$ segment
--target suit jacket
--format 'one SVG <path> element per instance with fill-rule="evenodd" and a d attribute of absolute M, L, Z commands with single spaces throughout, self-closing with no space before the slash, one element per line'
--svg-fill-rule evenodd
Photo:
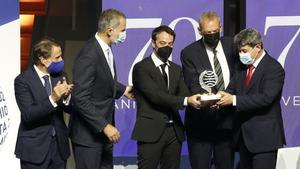
<path fill-rule="evenodd" d="M 73 71 L 73 78 L 74 88 L 72 98 L 72 102 L 74 105 L 75 112 L 72 116 L 70 122 L 70 137 L 72 141 L 78 144 L 92 147 L 97 146 L 108 139 L 101 130 L 108 124 L 114 124 L 115 99 L 121 97 L 125 90 L 125 86 L 117 82 L 117 77 L 113 78 L 111 74 L 110 69 L 100 45 L 94 36 L 85 45 L 80 51 L 74 62 Z"/>
<path fill-rule="evenodd" d="M 184 83 L 182 74 L 181 69 L 178 65 L 170 61 L 169 74 L 169 90 L 166 86 L 161 72 L 158 67 L 156 67 L 151 57 L 148 57 L 143 60 L 135 65 L 133 69 L 133 83 L 135 91 L 135 95 L 137 104 L 137 112 L 136 123 L 132 135 L 132 139 L 144 142 L 156 142 L 160 138 L 164 131 L 166 127 L 166 123 L 170 112 L 172 115 L 175 126 L 175 130 L 177 137 L 180 141 L 185 141 L 184 127 L 177 109 L 183 108 L 184 96 L 187 96 L 189 94 L 187 89 Z"/>
<path fill-rule="evenodd" d="M 185 120 L 185 124 L 187 132 L 187 136 L 195 138 L 206 139 L 217 129 L 232 129 L 233 125 L 231 108 L 222 108 L 219 110 L 212 110 L 209 108 L 202 108 L 199 110 L 191 107 L 187 107 L 186 112 Z M 209 60 L 203 40 L 204 39 L 200 39 L 184 48 L 181 53 L 181 60 L 183 67 L 184 80 L 189 89 L 192 94 L 200 93 L 200 94 L 208 92 L 202 88 L 199 83 L 199 76 L 203 71 L 208 70 L 213 70 Z M 228 38 L 222 37 L 221 42 L 223 49 L 228 65 L 230 73 L 230 79 L 235 71 L 236 55 L 237 53 L 234 47 L 232 38 Z M 213 89 L 213 93 L 217 91 Z"/>
<path fill-rule="evenodd" d="M 16 146 L 15 151 L 16 156 L 21 159 L 28 162 L 37 163 L 41 163 L 45 158 L 49 150 L 50 145 L 52 138 L 52 131 L 54 126 L 56 133 L 56 137 L 58 145 L 62 158 L 66 160 L 69 156 L 70 153 L 69 148 L 68 135 L 68 131 L 63 119 L 63 110 L 67 110 L 65 106 L 60 102 L 55 109 L 52 105 L 49 99 L 49 97 L 37 73 L 33 66 L 16 77 L 14 84 L 15 86 L 15 95 L 17 103 L 21 113 L 21 120 L 19 128 Z M 51 84 L 57 84 L 58 81 L 61 80 L 62 76 L 55 77 L 51 75 Z"/>
<path fill-rule="evenodd" d="M 275 150 L 281 147 L 285 144 L 285 140 L 280 102 L 282 94 L 282 90 L 284 82 L 285 72 L 281 65 L 273 58 L 267 54 L 266 54 L 255 69 L 251 79 L 249 87 L 247 88 L 245 83 L 246 81 L 247 67 L 242 65 L 230 83 L 227 90 L 229 92 L 236 95 L 236 120 L 238 129 L 236 135 L 237 139 L 241 133 L 246 146 L 250 152 L 255 153 L 271 151 Z"/>

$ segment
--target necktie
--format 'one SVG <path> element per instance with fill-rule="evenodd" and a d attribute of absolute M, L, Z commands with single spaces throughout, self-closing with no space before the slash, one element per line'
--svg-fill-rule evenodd
<path fill-rule="evenodd" d="M 255 67 L 253 65 L 249 65 L 248 68 L 248 72 L 246 78 L 246 86 L 249 87 L 250 83 L 253 73 L 253 71 Z"/>
<path fill-rule="evenodd" d="M 49 79 L 49 75 L 45 75 L 41 78 L 43 78 L 45 82 L 44 86 L 49 97 L 51 94 L 51 85 Z M 52 130 L 51 135 L 54 136 L 56 135 L 56 132 L 54 127 L 52 127 Z"/>
<path fill-rule="evenodd" d="M 113 59 L 113 55 L 110 48 L 106 50 L 108 51 L 107 52 L 108 62 L 112 76 L 113 78 L 114 76 L 114 72 Z"/>
<path fill-rule="evenodd" d="M 162 72 L 163 77 L 166 85 L 167 88 L 168 86 L 168 77 L 165 71 L 165 68 L 167 64 L 165 63 L 161 65 L 160 65 Z"/>
<path fill-rule="evenodd" d="M 218 81 L 215 87 L 216 87 L 217 91 L 225 90 L 224 89 L 224 82 L 223 77 L 222 70 L 221 66 L 217 57 L 217 52 L 214 48 L 213 52 L 214 56 L 213 61 L 214 59 L 214 64 L 215 72 L 218 77 Z"/>
<path fill-rule="evenodd" d="M 49 97 L 51 94 L 51 87 L 49 79 L 49 75 L 45 75 L 41 78 L 43 78 L 45 82 L 44 86 Z"/>
<path fill-rule="evenodd" d="M 162 71 L 162 75 L 164 79 L 166 87 L 168 88 L 168 77 L 165 69 L 167 65 L 165 62 L 164 64 L 160 65 Z M 168 112 L 167 115 L 168 113 L 168 124 L 173 124 L 173 118 L 172 113 Z"/>

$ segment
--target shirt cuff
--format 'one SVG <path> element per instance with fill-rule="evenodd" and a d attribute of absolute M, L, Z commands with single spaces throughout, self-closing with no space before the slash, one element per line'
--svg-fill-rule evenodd
<path fill-rule="evenodd" d="M 188 98 L 186 96 L 184 99 L 184 103 L 183 104 L 184 106 L 188 106 L 188 101 L 187 103 Z"/>
<path fill-rule="evenodd" d="M 71 95 L 70 93 L 66 99 L 63 99 L 63 104 L 67 106 L 70 104 L 71 96 Z"/>
<path fill-rule="evenodd" d="M 236 106 L 236 95 L 233 95 L 233 101 L 232 105 L 235 106 Z"/>
<path fill-rule="evenodd" d="M 50 94 L 49 99 L 50 101 L 53 106 L 53 107 L 57 107 L 57 105 L 52 98 Z"/>

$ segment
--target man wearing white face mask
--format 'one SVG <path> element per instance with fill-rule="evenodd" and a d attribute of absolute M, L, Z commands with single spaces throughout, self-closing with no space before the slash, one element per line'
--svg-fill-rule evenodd
<path fill-rule="evenodd" d="M 77 169 L 95 169 L 102 168 L 113 169 L 113 143 L 117 143 L 120 138 L 120 134 L 118 130 L 114 125 L 114 120 L 115 100 L 124 95 L 132 100 L 133 96 L 132 87 L 122 85 L 117 81 L 114 58 L 111 48 L 112 44 L 124 42 L 126 37 L 126 16 L 121 12 L 114 9 L 107 9 L 101 13 L 98 23 L 98 30 L 94 37 L 88 41 L 78 54 L 74 62 L 73 73 L 73 81 L 76 86 L 72 100 L 75 107 L 75 112 L 72 116 L 70 122 L 70 137 L 72 141 L 76 166 Z"/>
<path fill-rule="evenodd" d="M 221 106 L 232 105 L 236 108 L 236 123 L 238 127 L 236 133 L 236 140 L 239 144 L 239 149 L 242 169 L 275 169 L 277 154 L 277 149 L 283 147 L 285 140 L 281 111 L 280 102 L 284 82 L 285 72 L 279 62 L 273 58 L 263 49 L 263 45 L 260 33 L 253 29 L 249 28 L 241 31 L 240 33 L 235 36 L 234 40 L 237 45 L 239 50 L 240 60 L 243 64 L 231 81 L 225 92 L 220 92 L 222 96 L 221 100 L 218 102 Z"/>

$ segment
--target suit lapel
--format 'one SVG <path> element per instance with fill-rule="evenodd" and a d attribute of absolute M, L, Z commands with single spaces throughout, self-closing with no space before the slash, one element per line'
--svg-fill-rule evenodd
<path fill-rule="evenodd" d="M 169 89 L 170 93 L 176 93 L 173 91 L 175 91 L 177 83 L 176 82 L 176 73 L 173 65 L 171 64 L 173 63 L 170 63 L 169 72 Z"/>
<path fill-rule="evenodd" d="M 159 68 L 160 67 L 156 67 L 151 57 L 152 56 L 148 57 L 149 64 L 151 67 L 153 74 L 154 80 L 155 78 L 157 85 L 158 83 L 160 87 L 165 89 L 168 90 L 167 85 L 166 87 L 165 82 L 162 74 Z"/>
<path fill-rule="evenodd" d="M 246 67 L 242 69 L 241 75 L 242 81 L 241 79 L 242 85 L 242 92 L 244 95 L 247 91 L 246 83 L 247 69 L 247 68 Z"/>
<path fill-rule="evenodd" d="M 255 84 L 258 83 L 259 79 L 262 77 L 264 70 L 266 66 L 267 55 L 265 55 L 255 69 L 255 70 L 252 75 L 249 86 L 247 89 L 247 94 Z"/>
<path fill-rule="evenodd" d="M 228 66 L 230 74 L 229 74 L 231 79 L 233 71 L 232 69 L 234 66 L 233 60 L 232 56 L 233 58 L 231 51 L 232 53 L 232 43 L 227 43 L 229 42 L 224 40 L 226 39 L 222 38 L 221 39 L 221 43 L 225 56 Z"/>
<path fill-rule="evenodd" d="M 206 51 L 206 49 L 202 39 L 199 40 L 199 45 L 200 47 L 198 53 L 199 51 L 199 56 L 198 54 L 200 61 L 200 66 L 201 64 L 204 69 L 205 70 L 213 70 L 210 63 L 208 55 Z"/>
<path fill-rule="evenodd" d="M 95 37 L 94 40 L 94 41 L 96 48 L 97 55 L 99 58 L 101 65 L 98 66 L 101 66 L 106 76 L 111 83 L 113 83 L 114 79 L 113 80 L 112 74 L 111 72 L 108 64 L 102 49 L 100 45 L 97 41 Z"/>
<path fill-rule="evenodd" d="M 32 72 L 31 71 L 32 75 L 31 77 L 30 77 L 32 81 L 31 80 L 32 88 L 33 88 L 35 93 L 39 95 L 40 95 L 41 98 L 44 97 L 48 96 L 47 92 L 38 75 L 33 66 L 31 70 Z M 53 84 L 51 80 L 52 85 L 53 87 Z"/>

